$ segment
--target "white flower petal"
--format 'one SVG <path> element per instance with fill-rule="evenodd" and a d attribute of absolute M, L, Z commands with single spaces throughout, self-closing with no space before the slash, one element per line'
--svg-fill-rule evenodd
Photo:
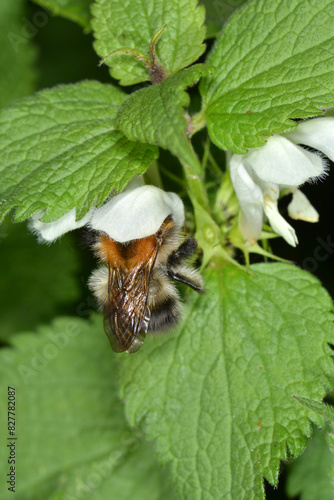
<path fill-rule="evenodd" d="M 263 219 L 263 197 L 262 192 L 259 186 L 257 186 L 243 164 L 243 155 L 235 155 L 237 154 L 231 156 L 230 167 L 230 173 L 232 182 L 241 207 L 241 215 L 239 225 L 240 230 L 247 243 L 251 243 L 258 239 L 262 229 Z"/>
<path fill-rule="evenodd" d="M 334 117 L 324 117 L 322 118 L 311 119 L 299 123 L 297 128 L 285 135 L 285 137 L 297 144 L 304 144 L 309 146 L 322 152 L 334 162 Z"/>
<path fill-rule="evenodd" d="M 298 240 L 295 231 L 278 212 L 277 202 L 273 200 L 267 193 L 264 197 L 264 211 L 267 217 L 272 228 L 275 232 L 283 237 L 290 245 L 294 247 L 298 244 Z"/>
<path fill-rule="evenodd" d="M 301 220 L 314 223 L 319 221 L 319 214 L 311 204 L 306 196 L 300 190 L 296 190 L 293 194 L 292 200 L 288 206 L 288 212 L 290 217 L 296 220 Z"/>
<path fill-rule="evenodd" d="M 262 206 L 257 205 L 253 204 L 249 204 L 249 206 L 244 206 L 241 212 L 239 223 L 239 228 L 241 233 L 247 244 L 251 244 L 255 242 L 259 237 L 262 229 L 263 221 L 263 210 Z"/>
<path fill-rule="evenodd" d="M 232 182 L 234 188 L 238 198 L 241 205 L 245 203 L 256 203 L 262 205 L 263 203 L 263 199 L 262 192 L 260 188 L 254 181 L 251 174 L 251 169 L 250 173 L 245 166 L 243 161 L 244 159 L 244 155 L 233 154 L 231 158 L 230 163 L 230 174 Z"/>
<path fill-rule="evenodd" d="M 52 242 L 64 234 L 75 229 L 82 227 L 88 223 L 94 210 L 92 209 L 80 220 L 76 222 L 76 210 L 75 208 L 59 219 L 50 223 L 46 223 L 39 221 L 43 217 L 44 211 L 39 211 L 30 218 L 29 227 L 33 233 L 37 235 L 40 242 Z"/>
<path fill-rule="evenodd" d="M 123 243 L 135 239 L 143 238 L 151 235 L 157 232 L 167 215 L 171 215 L 180 229 L 184 222 L 184 209 L 182 201 L 179 196 L 174 193 L 168 193 L 154 186 L 143 186 L 129 191 L 125 191 L 111 199 L 110 201 L 95 210 L 89 225 L 93 229 L 105 232 L 114 240 Z"/>
<path fill-rule="evenodd" d="M 312 178 L 318 177 L 324 174 L 325 168 L 321 158 L 315 154 L 309 153 L 302 148 L 294 144 L 284 137 L 277 135 L 269 138 L 265 146 L 258 148 L 251 149 L 244 157 L 244 162 L 248 167 L 253 168 L 256 173 L 262 180 L 280 185 L 297 186 Z"/>

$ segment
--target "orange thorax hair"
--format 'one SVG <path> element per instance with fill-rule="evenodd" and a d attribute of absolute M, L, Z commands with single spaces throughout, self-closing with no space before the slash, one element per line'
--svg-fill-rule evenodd
<path fill-rule="evenodd" d="M 157 249 L 157 236 L 156 234 L 140 239 L 130 241 L 125 244 L 114 241 L 108 235 L 104 234 L 98 237 L 96 244 L 94 246 L 95 251 L 99 259 L 103 262 L 108 262 L 111 267 L 124 268 L 130 270 L 147 260 L 148 256 Z"/>

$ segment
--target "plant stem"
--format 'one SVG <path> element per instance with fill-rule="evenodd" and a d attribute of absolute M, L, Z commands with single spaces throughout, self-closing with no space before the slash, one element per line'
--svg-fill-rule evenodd
<path fill-rule="evenodd" d="M 205 190 L 203 181 L 202 176 L 202 167 L 197 155 L 194 150 L 190 141 L 188 140 L 188 145 L 186 158 L 181 156 L 179 158 L 183 168 L 186 182 L 189 190 L 189 194 L 190 198 L 201 205 L 205 210 L 209 211 L 209 204 L 206 190 Z"/>
<path fill-rule="evenodd" d="M 188 136 L 191 137 L 198 131 L 206 126 L 206 121 L 205 108 L 203 107 L 200 112 L 196 114 L 191 117 L 191 121 L 188 127 Z"/>

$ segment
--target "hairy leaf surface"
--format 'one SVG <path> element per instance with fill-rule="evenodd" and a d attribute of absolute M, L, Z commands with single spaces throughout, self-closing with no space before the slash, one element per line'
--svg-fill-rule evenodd
<path fill-rule="evenodd" d="M 139 49 L 148 55 L 150 40 L 154 33 L 163 26 L 168 25 L 156 47 L 156 52 L 163 66 L 172 74 L 189 65 L 198 59 L 205 49 L 203 42 L 205 34 L 204 21 L 204 6 L 199 6 L 197 0 L 147 0 L 143 2 L 139 0 L 125 0 L 121 2 L 117 0 L 97 0 L 92 9 L 94 17 L 92 24 L 96 40 L 94 45 L 97 53 L 103 58 L 112 51 L 121 48 L 128 48 Z M 113 77 L 119 80 L 121 85 L 130 85 L 144 81 L 149 80 L 149 74 L 143 63 L 127 55 L 118 55 L 110 58 L 105 62 L 111 67 L 110 73 Z"/>
<path fill-rule="evenodd" d="M 15 499 L 20 500 L 44 500 L 48 498 L 58 498 L 74 499 L 87 497 L 92 500 L 105 500 L 109 498 L 124 500 L 135 498 L 139 500 L 174 498 L 169 486 L 168 470 L 162 470 L 155 461 L 153 450 L 131 431 L 125 420 L 122 403 L 117 398 L 115 359 L 103 330 L 101 317 L 96 315 L 91 323 L 78 318 L 58 318 L 52 325 L 40 328 L 38 335 L 26 333 L 13 338 L 14 349 L 3 349 L 0 355 L 1 389 L 1 419 L 7 421 L 7 387 L 15 387 L 16 411 L 16 440 L 17 475 Z M 1 471 L 8 470 L 6 446 L 2 446 L 0 452 Z M 13 497 L 13 493 L 7 490 L 6 482 L 2 481 L 0 493 L 2 498 L 7 500 Z"/>
<path fill-rule="evenodd" d="M 229 265 L 210 269 L 206 278 L 206 293 L 200 297 L 192 291 L 182 324 L 173 334 L 147 341 L 134 358 L 124 358 L 121 367 L 121 396 L 125 399 L 128 418 L 133 426 L 144 420 L 147 438 L 156 440 L 158 452 L 161 462 L 171 462 L 173 479 L 181 498 L 218 498 L 248 500 L 264 498 L 262 480 L 263 475 L 272 483 L 277 483 L 279 461 L 287 457 L 287 448 L 295 456 L 301 453 L 311 432 L 309 418 L 314 418 L 314 414 L 294 399 L 293 395 L 311 395 L 314 400 L 321 400 L 325 393 L 326 376 L 333 373 L 333 363 L 328 342 L 333 342 L 332 301 L 315 278 L 294 266 L 281 264 L 252 265 L 249 274 Z"/>
<path fill-rule="evenodd" d="M 126 96 L 122 91 L 111 85 L 106 85 L 93 81 L 87 81 L 72 85 L 59 86 L 49 90 L 42 91 L 33 96 L 20 101 L 0 113 L 0 152 L 2 160 L 0 166 L 1 183 L 0 200 L 0 221 L 11 208 L 18 207 L 15 216 L 16 221 L 22 221 L 38 211 L 46 209 L 43 221 L 48 222 L 59 218 L 76 206 L 78 219 L 82 218 L 91 206 L 103 203 L 110 193 L 122 190 L 127 183 L 136 172 L 143 173 L 157 155 L 157 147 L 129 141 L 121 132 L 115 129 L 114 118 L 120 105 Z"/>
<path fill-rule="evenodd" d="M 330 0 L 322 0 L 315 2 L 275 0 L 268 2 L 264 0 L 253 0 L 237 11 L 225 26 L 206 62 L 216 67 L 217 71 L 214 77 L 203 80 L 201 88 L 207 115 L 207 124 L 211 139 L 217 146 L 238 153 L 245 153 L 248 147 L 262 146 L 265 142 L 265 137 L 293 129 L 297 125 L 289 118 L 303 118 L 320 115 L 324 107 L 334 106 L 334 61 L 332 56 L 334 49 L 334 2 Z"/>

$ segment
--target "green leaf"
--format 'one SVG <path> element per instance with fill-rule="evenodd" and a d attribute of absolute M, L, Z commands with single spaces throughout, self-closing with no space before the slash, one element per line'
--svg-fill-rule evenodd
<path fill-rule="evenodd" d="M 151 448 L 139 440 L 126 423 L 122 404 L 117 397 L 115 359 L 103 330 L 101 317 L 96 315 L 91 323 L 77 318 L 59 318 L 52 325 L 40 328 L 38 335 L 25 333 L 14 338 L 14 349 L 3 349 L 0 355 L 1 389 L 1 421 L 7 421 L 7 386 L 14 387 L 16 395 L 16 481 L 17 491 L 14 496 L 18 500 L 44 500 L 57 493 L 63 492 L 66 499 L 87 497 L 91 500 L 119 499 L 124 500 L 131 498 L 138 500 L 173 498 L 172 493 L 167 494 L 168 476 L 155 462 Z M 3 445 L 0 450 L 1 470 L 7 473 L 8 467 L 7 461 L 8 449 Z M 3 480 L 1 486 L 1 498 L 12 498 Z M 159 497 L 164 490 L 167 496 Z"/>
<path fill-rule="evenodd" d="M 314 427 L 312 437 L 308 444 L 304 453 L 293 462 L 289 468 L 289 472 L 287 480 L 287 492 L 290 497 L 295 497 L 300 494 L 300 500 L 332 500 L 334 497 L 334 488 L 329 476 L 329 470 L 334 467 L 334 455 L 329 448 L 326 438 L 328 435 L 328 428 L 320 430 Z"/>
<path fill-rule="evenodd" d="M 334 407 L 326 403 L 315 401 L 308 398 L 295 396 L 298 401 L 314 411 L 322 416 L 330 423 L 333 428 L 334 426 Z"/>
<path fill-rule="evenodd" d="M 123 132 L 128 139 L 155 144 L 170 150 L 173 154 L 186 158 L 191 154 L 185 132 L 188 126 L 183 107 L 189 106 L 190 100 L 189 96 L 184 90 L 188 87 L 194 85 L 204 75 L 214 73 L 214 68 L 199 64 L 183 70 L 164 80 L 160 84 L 152 85 L 134 92 L 125 99 L 118 111 L 116 118 L 117 127 Z"/>
<path fill-rule="evenodd" d="M 0 2 L 0 45 L 1 49 L 0 54 L 0 107 L 6 106 L 14 100 L 29 94 L 34 90 L 36 76 L 34 66 L 36 58 L 36 50 L 31 41 L 31 31 L 27 25 L 27 21 L 24 15 L 25 12 L 24 7 L 25 2 L 21 0 L 5 1 Z"/>
<path fill-rule="evenodd" d="M 13 224 L 7 219 L 0 227 L 0 255 L 1 269 L 0 292 L 0 315 L 1 319 L 0 340 L 6 340 L 15 332 L 34 328 L 39 324 L 50 320 L 58 314 L 65 306 L 67 311 L 69 306 L 75 307 L 80 296 L 80 289 L 78 280 L 79 264 L 79 257 L 71 234 L 66 235 L 50 247 L 38 244 L 34 235 L 29 232 L 26 224 Z"/>
<path fill-rule="evenodd" d="M 287 450 L 295 456 L 301 453 L 310 434 L 309 418 L 313 418 L 312 412 L 293 398 L 294 393 L 320 401 L 325 393 L 324 386 L 334 369 L 330 347 L 325 343 L 334 341 L 332 315 L 333 307 L 331 299 L 315 278 L 294 266 L 285 264 L 265 264 L 251 266 L 248 274 L 231 265 L 217 263 L 206 274 L 206 293 L 200 297 L 191 291 L 182 323 L 173 334 L 147 340 L 136 356 L 122 358 L 120 375 L 121 385 L 121 397 L 125 399 L 127 415 L 132 426 L 144 420 L 147 439 L 156 440 L 158 455 L 162 463 L 171 462 L 173 480 L 181 498 L 217 498 L 247 500 L 264 498 L 262 479 L 263 475 L 272 483 L 277 483 L 279 461 L 287 457 Z"/>
<path fill-rule="evenodd" d="M 203 80 L 201 90 L 206 110 L 208 128 L 212 141 L 222 149 L 228 149 L 237 153 L 245 153 L 248 147 L 262 146 L 265 142 L 265 137 L 293 129 L 297 125 L 289 118 L 304 118 L 321 114 L 321 108 L 334 105 L 334 64 L 332 55 L 334 48 L 334 2 L 330 0 L 322 0 L 315 2 L 274 0 L 267 2 L 263 0 L 253 0 L 237 11 L 224 28 L 206 62 L 217 67 L 217 71 L 214 77 Z"/>
<path fill-rule="evenodd" d="M 331 481 L 332 489 L 334 490 L 334 462 L 333 458 L 334 454 L 334 439 L 333 428 L 332 426 L 331 432 L 328 433 L 327 438 L 327 442 L 330 449 L 332 453 L 332 460 L 328 474 Z"/>
<path fill-rule="evenodd" d="M 151 37 L 158 29 L 167 24 L 167 27 L 156 47 L 157 54 L 164 67 L 172 74 L 189 65 L 198 59 L 205 49 L 203 42 L 205 34 L 204 21 L 204 8 L 197 5 L 197 0 L 148 0 L 144 2 L 137 0 L 127 0 L 120 2 L 116 0 L 97 0 L 92 7 L 93 19 L 92 24 L 96 40 L 94 46 L 96 51 L 102 58 L 115 49 L 126 48 L 135 48 L 148 54 Z M 111 68 L 110 72 L 113 77 L 120 80 L 120 85 L 130 85 L 144 81 L 149 80 L 149 74 L 143 63 L 136 60 L 132 57 L 121 55 L 108 59 L 107 63 Z"/>
<path fill-rule="evenodd" d="M 64 498 L 64 494 L 63 492 L 59 492 L 57 493 L 50 498 L 50 500 L 65 500 Z"/>
<path fill-rule="evenodd" d="M 37 4 L 41 6 L 50 10 L 52 14 L 64 17 L 73 21 L 79 24 L 84 28 L 86 32 L 91 31 L 91 27 L 90 23 L 91 19 L 90 8 L 91 0 L 32 0 Z"/>
<path fill-rule="evenodd" d="M 246 0 L 233 0 L 230 2 L 218 0 L 201 0 L 200 3 L 204 5 L 206 13 L 206 17 L 205 24 L 207 29 L 206 32 L 206 38 L 211 38 L 215 37 L 221 29 L 226 20 L 231 16 L 233 12 L 246 2 Z"/>
<path fill-rule="evenodd" d="M 77 206 L 77 218 L 82 218 L 91 206 L 101 204 L 108 196 L 112 190 L 120 191 L 136 172 L 143 173 L 157 155 L 157 148 L 128 141 L 120 131 L 115 130 L 114 119 L 119 106 L 127 95 L 115 87 L 92 81 L 87 81 L 73 85 L 59 86 L 20 101 L 0 113 L 0 151 L 2 160 L 0 167 L 1 182 L 0 205 L 0 221 L 11 208 L 19 206 L 15 216 L 16 221 L 21 221 L 29 217 L 34 213 L 47 207 L 43 220 L 47 222 L 58 219 L 73 208 Z"/>
<path fill-rule="evenodd" d="M 65 500 L 64 497 L 64 493 L 62 492 L 58 492 L 49 499 L 51 500 Z"/>

